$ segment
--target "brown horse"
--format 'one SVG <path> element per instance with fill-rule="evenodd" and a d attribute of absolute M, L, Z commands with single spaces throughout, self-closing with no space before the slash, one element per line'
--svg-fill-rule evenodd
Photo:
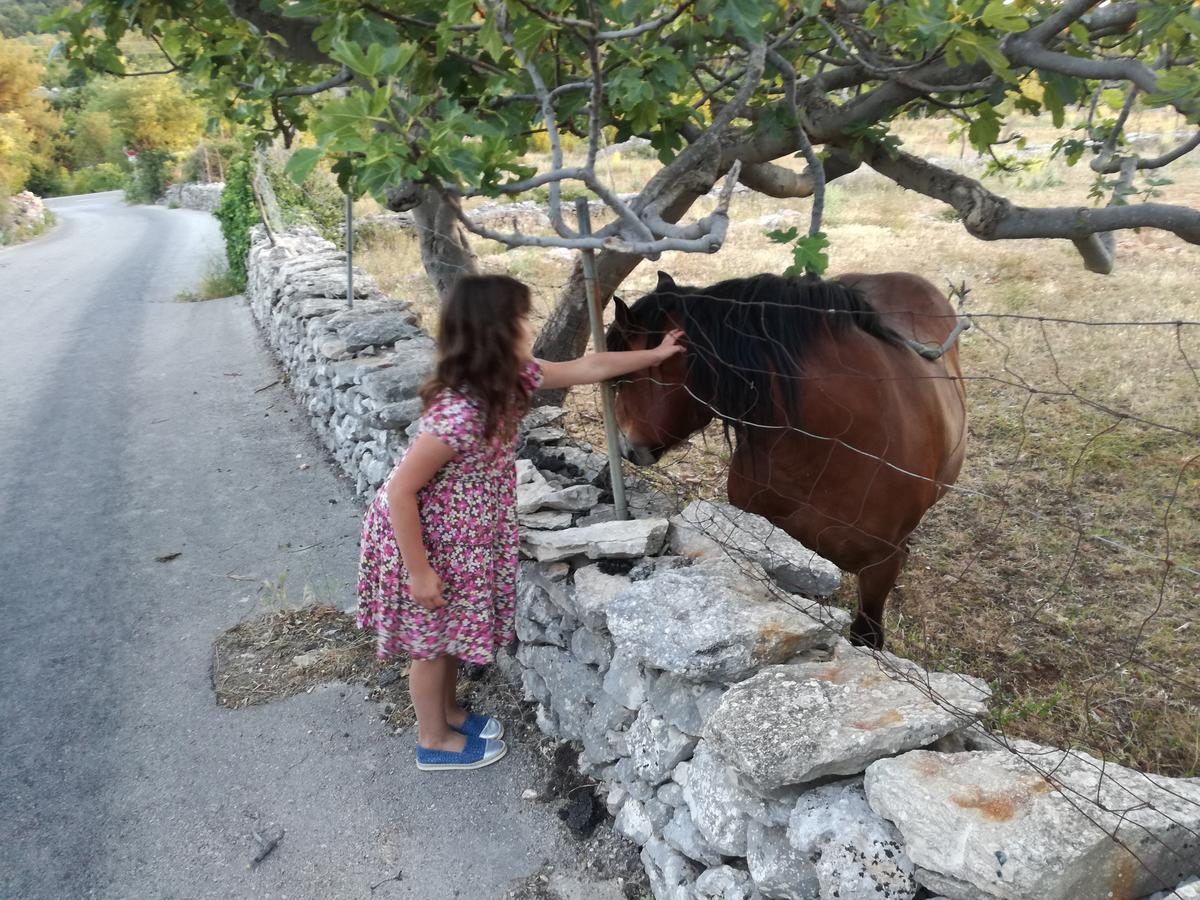
<path fill-rule="evenodd" d="M 657 288 L 629 307 L 617 298 L 615 321 L 608 333 L 609 350 L 654 347 L 669 328 L 683 329 L 689 349 L 660 366 L 627 376 L 619 382 L 616 411 L 625 457 L 640 465 L 649 464 L 718 417 L 736 440 L 726 487 L 731 504 L 764 517 L 842 569 L 857 574 L 860 605 L 849 636 L 856 644 L 883 647 L 883 607 L 907 556 L 907 540 L 923 516 L 957 478 L 966 448 L 965 396 L 955 339 L 961 328 L 947 299 L 925 279 L 911 274 L 845 275 L 833 282 L 763 275 L 726 281 L 706 288 L 681 287 L 661 271 Z M 925 358 L 918 350 L 948 344 L 936 359 Z"/>

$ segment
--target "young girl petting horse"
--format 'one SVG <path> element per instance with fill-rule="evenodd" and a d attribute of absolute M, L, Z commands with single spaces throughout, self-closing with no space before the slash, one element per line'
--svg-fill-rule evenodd
<path fill-rule="evenodd" d="M 682 351 L 679 332 L 669 333 L 655 349 L 591 354 L 569 362 L 545 362 L 531 358 L 530 292 L 524 284 L 505 276 L 479 276 L 460 279 L 441 309 L 436 369 L 420 393 L 425 406 L 418 435 L 372 500 L 364 521 L 358 589 L 358 627 L 375 630 L 381 660 L 407 653 L 411 661 L 409 684 L 418 724 L 416 763 L 421 770 L 475 769 L 494 763 L 506 754 L 503 723 L 486 714 L 466 711 L 455 694 L 459 660 L 484 665 L 493 661 L 498 648 L 513 642 L 518 545 L 515 460 L 517 426 L 538 387 L 555 388 L 598 382 L 659 364 Z"/>

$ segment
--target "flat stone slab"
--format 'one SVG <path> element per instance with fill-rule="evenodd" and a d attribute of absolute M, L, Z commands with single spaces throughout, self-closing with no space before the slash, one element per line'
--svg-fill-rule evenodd
<path fill-rule="evenodd" d="M 929 889 L 956 897 L 998 897 L 1013 900 L 1107 900 L 1140 897 L 1200 873 L 1200 785 L 1195 779 L 1174 779 L 1144 774 L 1073 751 L 1065 751 L 1017 741 L 1011 751 L 944 753 L 916 751 L 874 763 L 867 771 L 864 788 L 872 808 L 897 826 L 905 841 L 907 854 L 918 867 L 917 878 Z"/>
<path fill-rule="evenodd" d="M 912 663 L 884 654 L 878 662 L 871 654 L 842 643 L 829 661 L 770 667 L 728 690 L 706 724 L 705 733 L 715 752 L 745 776 L 766 789 L 804 783 L 828 776 L 857 774 L 877 759 L 921 747 L 984 716 L 990 691 L 982 681 L 967 676 L 926 672 Z"/>
<path fill-rule="evenodd" d="M 814 597 L 829 597 L 840 586 L 841 572 L 835 565 L 809 549 L 764 518 L 728 504 L 699 500 L 691 503 L 672 519 L 671 545 L 673 552 L 698 558 L 724 555 L 728 552 L 738 553 L 758 563 L 784 589 Z"/>
<path fill-rule="evenodd" d="M 432 369 L 435 355 L 432 350 L 421 348 L 406 354 L 402 357 L 395 357 L 393 366 L 367 374 L 361 381 L 363 392 L 378 404 L 391 404 L 416 397 L 421 385 Z"/>
<path fill-rule="evenodd" d="M 746 678 L 763 666 L 787 660 L 802 651 L 834 640 L 832 632 L 818 621 L 775 599 L 761 579 L 745 577 L 728 565 L 704 563 L 660 573 L 650 579 L 633 583 L 609 603 L 608 625 L 618 649 L 648 665 L 699 681 L 735 681 Z"/>
<path fill-rule="evenodd" d="M 528 531 L 522 534 L 522 548 L 539 562 L 552 562 L 582 555 L 591 559 L 610 558 L 634 558 L 656 554 L 662 549 L 668 526 L 666 519 L 646 519 L 642 520 L 618 521 L 552 531 Z"/>

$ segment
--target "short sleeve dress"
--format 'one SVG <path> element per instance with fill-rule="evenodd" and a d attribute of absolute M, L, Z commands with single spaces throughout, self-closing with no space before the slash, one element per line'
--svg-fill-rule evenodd
<path fill-rule="evenodd" d="M 385 659 L 404 653 L 415 659 L 434 659 L 447 654 L 478 665 L 493 662 L 496 650 L 514 640 L 515 594 L 518 557 L 518 529 L 515 505 L 516 473 L 515 461 L 516 439 L 487 442 L 483 439 L 483 413 L 472 398 L 448 389 L 434 400 L 423 415 L 419 431 L 433 434 L 458 452 L 417 495 L 424 544 L 432 567 L 442 579 L 446 606 L 430 611 L 411 600 L 406 571 L 390 521 L 387 489 L 395 469 L 377 492 L 364 518 L 358 585 L 358 627 L 376 632 L 378 658 Z M 526 399 L 541 385 L 542 372 L 532 360 L 521 373 L 520 389 Z"/>

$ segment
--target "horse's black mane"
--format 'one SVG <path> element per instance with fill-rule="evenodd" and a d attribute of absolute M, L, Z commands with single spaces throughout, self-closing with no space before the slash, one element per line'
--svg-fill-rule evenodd
<path fill-rule="evenodd" d="M 889 344 L 902 345 L 903 339 L 885 323 L 859 290 L 837 282 L 765 274 L 729 280 L 707 287 L 679 287 L 661 272 L 659 286 L 632 305 L 626 325 L 610 329 L 606 343 L 609 350 L 628 349 L 627 330 L 646 335 L 649 347 L 661 342 L 668 316 L 680 323 L 688 338 L 688 387 L 696 396 L 711 404 L 724 422 L 742 437 L 749 433 L 743 423 L 781 424 L 773 413 L 772 388 L 777 377 L 792 379 L 803 375 L 806 352 L 827 333 L 836 336 L 854 327 Z M 785 383 L 777 395 L 786 403 L 789 424 L 800 425 L 793 386 Z"/>

